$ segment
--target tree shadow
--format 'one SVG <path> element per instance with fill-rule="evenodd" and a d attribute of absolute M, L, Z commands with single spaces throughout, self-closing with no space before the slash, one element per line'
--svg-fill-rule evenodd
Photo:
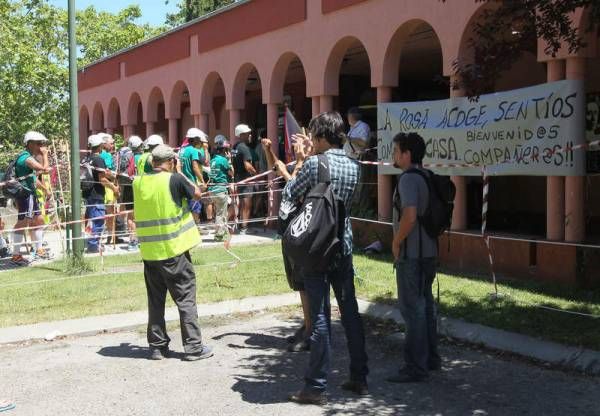
<path fill-rule="evenodd" d="M 141 359 L 149 359 L 150 352 L 149 347 L 144 347 L 128 343 L 121 343 L 120 345 L 116 346 L 103 347 L 96 353 L 102 356 L 112 358 Z M 182 359 L 184 355 L 183 353 L 170 350 L 168 359 Z"/>

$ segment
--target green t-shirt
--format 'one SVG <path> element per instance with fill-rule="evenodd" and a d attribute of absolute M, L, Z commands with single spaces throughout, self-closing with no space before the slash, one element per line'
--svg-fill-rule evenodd
<path fill-rule="evenodd" d="M 23 151 L 17 158 L 15 166 L 15 175 L 17 178 L 32 174 L 34 172 L 26 163 L 27 159 L 34 157 L 27 151 Z M 36 187 L 36 178 L 33 176 L 29 176 L 25 179 L 20 181 L 22 185 L 32 192 L 34 192 Z"/>
<path fill-rule="evenodd" d="M 227 158 L 221 155 L 217 154 L 211 159 L 211 163 L 210 182 L 213 184 L 225 184 L 225 185 L 229 183 L 229 175 L 228 173 L 231 168 L 231 166 Z M 209 191 L 213 193 L 222 193 L 227 192 L 227 187 L 220 185 L 209 185 Z"/>
<path fill-rule="evenodd" d="M 101 150 L 103 151 L 100 154 L 100 156 L 104 161 L 107 169 L 112 170 L 114 170 L 114 166 L 113 159 L 112 155 L 105 150 Z"/>
<path fill-rule="evenodd" d="M 201 167 L 204 160 L 204 153 L 203 149 L 198 149 L 192 146 L 185 146 L 180 152 L 180 159 L 182 166 L 182 172 L 188 179 L 194 183 L 197 183 L 197 179 L 195 174 L 193 170 L 193 161 L 197 161 Z"/>

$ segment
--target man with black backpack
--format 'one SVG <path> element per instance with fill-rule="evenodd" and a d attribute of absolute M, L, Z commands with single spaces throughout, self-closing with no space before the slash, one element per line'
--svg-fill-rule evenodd
<path fill-rule="evenodd" d="M 361 395 L 368 394 L 366 377 L 368 372 L 363 323 L 359 314 L 355 293 L 352 254 L 352 233 L 350 221 L 348 216 L 354 191 L 359 179 L 359 166 L 357 162 L 347 157 L 342 148 L 345 139 L 343 118 L 336 112 L 326 112 L 312 119 L 308 127 L 312 137 L 313 156 L 305 159 L 301 146 L 297 146 L 297 167 L 301 170 L 285 185 L 283 198 L 293 202 L 304 201 L 298 216 L 289 224 L 283 238 L 287 254 L 295 267 L 300 267 L 309 304 L 312 329 L 310 340 L 310 358 L 303 389 L 288 398 L 292 401 L 303 404 L 326 404 L 325 394 L 330 363 L 330 284 L 333 289 L 338 303 L 345 332 L 350 356 L 350 377 L 341 387 Z M 295 135 L 294 140 L 301 143 L 310 141 L 307 136 Z"/>
<path fill-rule="evenodd" d="M 406 334 L 404 349 L 405 366 L 396 374 L 388 378 L 388 382 L 401 383 L 426 381 L 429 371 L 439 370 L 441 366 L 441 359 L 438 353 L 436 307 L 432 292 L 432 286 L 436 273 L 438 246 L 437 238 L 450 224 L 455 188 L 449 178 L 436 175 L 422 167 L 422 163 L 426 148 L 423 138 L 415 133 L 400 133 L 394 137 L 393 161 L 395 166 L 405 172 L 399 176 L 397 188 L 394 194 L 394 236 L 392 247 L 395 264 L 400 309 L 405 322 Z"/>

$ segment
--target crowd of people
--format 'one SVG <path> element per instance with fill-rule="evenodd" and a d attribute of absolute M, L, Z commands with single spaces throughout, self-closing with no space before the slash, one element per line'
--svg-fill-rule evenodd
<path fill-rule="evenodd" d="M 257 172 L 250 149 L 251 129 L 243 124 L 236 127 L 237 144 L 232 148 L 227 138 L 221 135 L 216 137 L 211 151 L 207 134 L 196 128 L 190 129 L 179 151 L 164 144 L 161 136 L 151 135 L 145 142 L 136 136 L 128 138 L 127 145 L 115 153 L 113 137 L 102 133 L 89 136 L 89 152 L 81 168 L 89 172 L 82 177 L 87 218 L 92 224 L 87 252 L 99 251 L 109 205 L 117 216 L 116 200 L 127 217 L 129 245 L 141 252 L 149 306 L 147 334 L 151 359 L 160 360 L 170 356 L 169 339 L 164 319 L 166 294 L 170 293 L 179 310 L 185 362 L 211 358 L 214 350 L 203 342 L 197 314 L 195 274 L 189 251 L 201 241 L 197 223 L 202 214 L 215 219 L 216 236 L 223 239 L 229 231 L 228 204 L 236 193 L 240 201 L 240 233 L 246 232 L 252 209 L 253 177 Z M 308 134 L 294 134 L 292 141 L 296 160 L 291 164 L 283 163 L 275 153 L 270 138 L 261 139 L 259 145 L 266 167 L 285 180 L 279 212 L 279 234 L 283 236 L 282 252 L 287 278 L 291 289 L 300 293 L 305 322 L 290 339 L 290 352 L 309 351 L 309 360 L 302 388 L 289 396 L 289 400 L 303 404 L 325 404 L 331 359 L 331 334 L 330 286 L 335 294 L 345 332 L 350 360 L 349 378 L 340 387 L 358 395 L 368 394 L 367 376 L 369 372 L 364 329 L 355 294 L 353 255 L 353 238 L 350 214 L 353 197 L 360 180 L 360 164 L 355 155 L 367 145 L 368 129 L 361 125 L 359 116 L 351 111 L 349 115 L 351 130 L 346 134 L 342 117 L 336 112 L 321 113 L 310 121 Z M 387 378 L 390 383 L 426 382 L 429 372 L 441 369 L 441 359 L 437 349 L 436 310 L 431 288 L 436 274 L 437 240 L 426 223 L 431 213 L 432 173 L 422 168 L 426 142 L 417 134 L 400 133 L 394 139 L 393 164 L 405 172 L 399 178 L 394 198 L 394 237 L 391 243 L 397 280 L 399 304 L 406 323 L 406 337 L 403 366 Z M 311 222 L 328 227 L 326 218 L 313 218 L 326 213 L 312 203 L 329 195 L 339 208 L 334 217 L 333 251 L 315 254 L 327 259 L 326 263 L 305 260 L 306 253 L 287 252 L 289 234 L 297 238 L 308 231 Z M 25 149 L 16 159 L 15 174 L 29 192 L 36 189 L 36 175 L 49 172 L 46 137 L 30 131 L 24 138 Z M 19 221 L 14 234 L 15 247 L 22 243 L 23 230 L 29 226 L 41 231 L 40 210 L 32 191 L 15 200 L 19 213 Z M 43 241 L 43 236 L 35 234 L 35 242 Z"/>

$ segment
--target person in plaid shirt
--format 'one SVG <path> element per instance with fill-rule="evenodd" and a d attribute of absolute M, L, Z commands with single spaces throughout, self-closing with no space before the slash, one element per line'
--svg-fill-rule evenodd
<path fill-rule="evenodd" d="M 325 112 L 310 120 L 309 128 L 312 140 L 302 135 L 293 136 L 297 160 L 296 175 L 289 180 L 284 189 L 284 198 L 297 203 L 318 183 L 318 158 L 314 156 L 306 158 L 303 144 L 310 142 L 313 154 L 326 154 L 329 163 L 331 182 L 334 194 L 344 202 L 346 209 L 343 251 L 327 273 L 304 273 L 304 285 L 309 302 L 312 331 L 310 342 L 310 357 L 303 390 L 289 396 L 290 401 L 306 404 L 326 404 L 325 392 L 330 361 L 330 315 L 329 284 L 333 289 L 338 303 L 347 340 L 350 357 L 350 378 L 340 387 L 361 395 L 368 394 L 366 377 L 368 372 L 363 322 L 358 312 L 354 282 L 354 270 L 352 260 L 352 233 L 349 215 L 353 195 L 359 179 L 360 170 L 357 162 L 347 157 L 342 147 L 345 139 L 343 118 L 336 112 Z M 278 170 L 284 168 L 281 163 L 276 166 Z"/>

